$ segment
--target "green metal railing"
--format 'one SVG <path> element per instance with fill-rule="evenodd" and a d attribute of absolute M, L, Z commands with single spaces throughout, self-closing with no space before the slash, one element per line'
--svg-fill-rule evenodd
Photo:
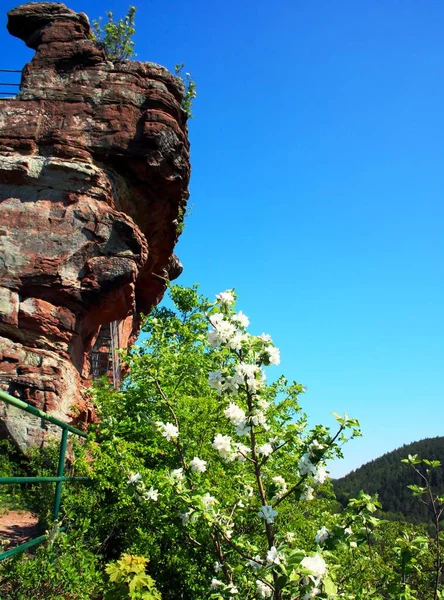
<path fill-rule="evenodd" d="M 84 438 L 88 437 L 86 433 L 38 409 L 19 399 L 12 396 L 7 393 L 0 390 L 0 399 L 6 403 L 22 410 L 51 423 L 61 428 L 62 432 L 58 464 L 57 475 L 50 477 L 0 477 L 0 484 L 23 484 L 46 483 L 56 483 L 53 510 L 53 517 L 56 522 L 60 511 L 62 487 L 64 482 L 69 481 L 90 481 L 87 477 L 64 477 L 66 449 L 67 449 L 68 434 L 71 433 Z M 42 535 L 4 552 L 0 554 L 0 561 L 41 543 L 47 539 L 47 535 Z M 65 530 L 60 528 L 59 531 Z"/>

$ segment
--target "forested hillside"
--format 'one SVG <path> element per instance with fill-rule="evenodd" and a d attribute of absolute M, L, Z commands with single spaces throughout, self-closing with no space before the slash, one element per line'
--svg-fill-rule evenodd
<path fill-rule="evenodd" d="M 361 489 L 370 494 L 378 493 L 384 512 L 393 513 L 404 516 L 407 520 L 415 522 L 427 521 L 429 519 L 427 507 L 414 497 L 407 486 L 413 484 L 420 484 L 420 478 L 410 467 L 400 461 L 410 455 L 418 454 L 421 459 L 438 460 L 444 465 L 444 437 L 434 437 L 411 443 L 386 454 L 364 465 L 342 478 L 333 481 L 334 487 L 338 499 L 344 506 L 350 497 L 355 497 Z M 444 470 L 441 466 L 433 473 L 432 482 L 436 491 L 444 494 Z"/>

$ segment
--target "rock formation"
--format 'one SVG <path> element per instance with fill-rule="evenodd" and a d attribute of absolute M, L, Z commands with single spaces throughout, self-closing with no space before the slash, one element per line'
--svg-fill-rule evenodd
<path fill-rule="evenodd" d="M 84 393 L 91 374 L 90 352 L 102 326 L 118 320 L 121 347 L 129 346 L 138 334 L 141 313 L 146 313 L 161 300 L 168 280 L 178 277 L 182 267 L 173 253 L 188 196 L 187 188 L 190 174 L 187 116 L 180 107 L 184 91 L 181 81 L 157 64 L 132 61 L 109 63 L 102 48 L 93 41 L 87 17 L 60 4 L 43 2 L 25 4 L 8 13 L 8 30 L 36 51 L 33 60 L 24 67 L 18 97 L 0 101 L 0 382 L 1 388 L 66 421 L 92 419 Z M 48 433 L 36 419 L 0 405 L 3 416 L 2 435 L 8 434 L 21 446 L 40 443 Z"/>

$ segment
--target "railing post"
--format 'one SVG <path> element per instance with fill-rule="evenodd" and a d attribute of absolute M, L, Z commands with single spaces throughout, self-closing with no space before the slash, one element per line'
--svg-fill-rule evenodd
<path fill-rule="evenodd" d="M 0 400 L 6 403 L 51 423 L 62 429 L 57 476 L 47 477 L 0 477 L 0 485 L 4 484 L 49 483 L 56 482 L 53 512 L 53 518 L 57 521 L 60 510 L 62 486 L 64 481 L 90 481 L 90 479 L 85 477 L 64 477 L 65 459 L 66 455 L 68 435 L 70 432 L 82 438 L 87 438 L 89 434 L 76 428 L 13 396 L 0 389 Z M 0 561 L 24 551 L 47 540 L 47 536 L 43 535 L 22 544 L 4 552 L 0 552 Z M 57 531 L 65 531 L 64 526 Z"/>
<path fill-rule="evenodd" d="M 63 428 L 62 433 L 58 467 L 57 477 L 63 477 L 65 465 L 65 458 L 67 446 L 68 430 Z M 59 513 L 61 500 L 61 496 L 63 481 L 61 480 L 56 483 L 54 506 L 53 513 L 54 520 L 57 521 Z"/>

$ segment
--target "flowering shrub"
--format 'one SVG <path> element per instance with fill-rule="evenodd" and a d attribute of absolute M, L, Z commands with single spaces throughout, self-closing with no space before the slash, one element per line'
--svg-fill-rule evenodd
<path fill-rule="evenodd" d="M 331 546 L 350 536 L 350 528 L 338 518 L 330 531 L 323 526 L 313 538 L 310 547 L 302 549 L 295 544 L 295 533 L 290 530 L 291 522 L 282 517 L 285 504 L 302 508 L 315 497 L 315 490 L 327 481 L 326 460 L 340 455 L 340 445 L 349 438 L 360 434 L 357 420 L 337 415 L 338 429 L 333 435 L 323 425 L 308 430 L 306 416 L 301 410 L 298 399 L 304 389 L 300 384 L 287 382 L 284 377 L 267 385 L 265 369 L 280 362 L 279 351 L 268 334 L 255 335 L 248 332 L 249 319 L 243 312 L 235 310 L 235 294 L 231 289 L 218 295 L 215 302 L 211 303 L 199 297 L 196 290 L 186 290 L 176 287 L 170 291 L 180 314 L 159 308 L 145 326 L 149 336 L 142 349 L 134 349 L 130 357 L 132 376 L 128 392 L 133 394 L 150 389 L 150 398 L 145 398 L 143 413 L 149 404 L 156 414 L 145 414 L 143 418 L 151 420 L 151 433 L 168 468 L 157 471 L 155 488 L 144 482 L 140 474 L 128 474 L 128 484 L 140 500 L 150 501 L 174 516 L 186 537 L 196 548 L 203 549 L 213 565 L 213 574 L 208 580 L 208 598 L 250 597 L 282 599 L 307 598 L 333 593 L 336 589 L 324 547 L 328 539 Z M 195 426 L 193 415 L 183 410 L 185 397 L 191 410 L 202 394 L 211 397 L 213 416 L 199 430 L 200 440 L 190 433 Z"/>

